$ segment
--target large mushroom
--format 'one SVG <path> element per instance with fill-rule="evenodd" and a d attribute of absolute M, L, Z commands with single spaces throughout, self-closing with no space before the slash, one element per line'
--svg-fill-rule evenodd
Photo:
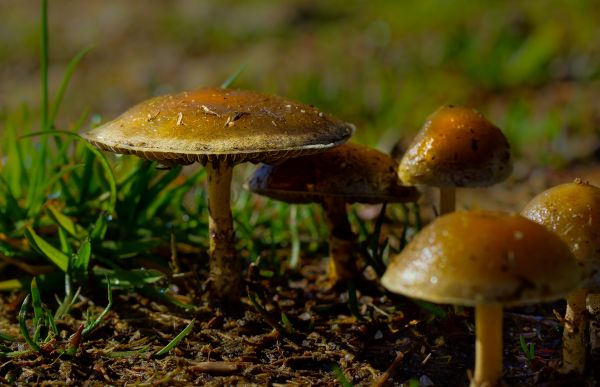
<path fill-rule="evenodd" d="M 452 105 L 447 105 L 440 108 L 428 117 L 425 123 L 402 158 L 399 168 L 400 179 L 410 185 L 420 184 L 440 187 L 440 198 L 439 211 L 440 215 L 453 211 L 455 207 L 455 187 L 482 187 L 492 185 L 505 179 L 511 173 L 510 150 L 509 143 L 501 131 L 476 110 Z"/>
<path fill-rule="evenodd" d="M 589 293 L 599 290 L 600 286 L 600 188 L 588 184 L 577 179 L 575 182 L 559 185 L 542 192 L 531 200 L 522 211 L 522 215 L 546 227 L 556 233 L 570 248 L 578 262 L 584 269 L 585 278 L 578 289 L 570 294 L 567 298 L 567 306 L 565 318 L 565 328 L 563 334 L 563 363 L 561 371 L 565 373 L 573 372 L 581 374 L 586 370 L 587 341 L 586 334 L 588 326 L 586 307 L 586 299 Z"/>
<path fill-rule="evenodd" d="M 386 202 L 393 203 L 415 201 L 420 195 L 414 187 L 404 186 L 396 174 L 397 164 L 391 157 L 375 149 L 360 145 L 348 143 L 322 153 L 294 158 L 275 165 L 264 165 L 257 169 L 247 184 L 249 191 L 289 203 L 321 203 L 329 226 L 329 235 L 330 265 L 329 276 L 332 283 L 342 280 L 354 279 L 358 274 L 356 254 L 358 250 L 356 243 L 357 236 L 353 232 L 347 216 L 346 205 L 357 202 L 373 204 Z"/>
<path fill-rule="evenodd" d="M 89 142 L 102 149 L 117 153 L 132 154 L 167 165 L 200 163 L 206 167 L 208 182 L 208 193 L 210 253 L 210 291 L 212 301 L 226 305 L 238 305 L 242 292 L 242 263 L 235 253 L 233 224 L 230 206 L 230 188 L 233 165 L 245 162 L 277 162 L 291 157 L 323 151 L 345 142 L 353 133 L 352 126 L 312 106 L 302 104 L 280 97 L 250 91 L 214 88 L 204 88 L 196 90 L 152 98 L 134 106 L 117 118 L 83 135 Z"/>
<path fill-rule="evenodd" d="M 433 302 L 475 306 L 476 343 L 475 348 L 475 370 L 471 386 L 498 386 L 502 376 L 502 305 L 518 305 L 552 300 L 563 297 L 576 288 L 581 277 L 580 269 L 568 247 L 559 237 L 539 224 L 518 215 L 478 211 L 464 212 L 458 211 L 439 217 L 423 229 L 405 248 L 399 255 L 393 257 L 382 279 L 382 284 L 390 291 L 408 296 Z"/>

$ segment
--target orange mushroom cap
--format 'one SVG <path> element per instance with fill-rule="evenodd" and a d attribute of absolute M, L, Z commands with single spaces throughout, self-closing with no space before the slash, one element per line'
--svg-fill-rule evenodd
<path fill-rule="evenodd" d="M 429 116 L 400 162 L 399 173 L 401 180 L 409 184 L 422 184 L 434 186 L 446 186 L 465 187 L 488 186 L 503 180 L 509 175 L 512 169 L 510 161 L 510 149 L 508 141 L 501 131 L 476 110 L 447 104 Z"/>
<path fill-rule="evenodd" d="M 542 226 L 519 215 L 493 212 L 471 211 L 450 213 L 436 219 L 422 230 L 405 248 L 401 253 L 392 259 L 382 279 L 382 284 L 390 291 L 434 302 L 457 304 L 472 306 L 483 303 L 496 303 L 511 305 L 538 302 L 562 298 L 576 288 L 581 278 L 581 271 L 567 245 L 556 235 Z"/>
<path fill-rule="evenodd" d="M 324 152 L 290 159 L 276 165 L 264 165 L 257 169 L 248 182 L 248 189 L 255 193 L 290 203 L 302 203 L 319 202 L 325 197 L 338 197 L 349 203 L 359 202 L 364 203 L 403 202 L 418 200 L 419 192 L 413 187 L 403 185 L 396 174 L 397 162 L 388 155 L 377 150 L 366 146 L 347 143 Z"/>
<path fill-rule="evenodd" d="M 553 187 L 539 194 L 530 201 L 521 212 L 522 215 L 546 227 L 556 233 L 570 248 L 578 262 L 583 266 L 587 279 L 582 286 L 587 287 L 600 288 L 600 188 L 578 180 L 574 181 L 576 182 L 563 184 Z"/>
<path fill-rule="evenodd" d="M 280 97 L 250 91 L 216 88 L 203 88 L 197 90 L 155 97 L 134 106 L 114 120 L 83 134 L 84 138 L 101 149 L 124 154 L 134 154 L 140 157 L 172 164 L 189 164 L 197 161 L 205 164 L 210 160 L 228 161 L 231 165 L 243 162 L 271 162 L 298 155 L 322 151 L 345 142 L 353 133 L 352 126 L 311 106 L 302 104 Z"/>

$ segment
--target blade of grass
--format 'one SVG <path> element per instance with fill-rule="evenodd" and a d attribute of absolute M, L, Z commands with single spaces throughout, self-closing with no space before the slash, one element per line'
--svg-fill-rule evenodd
<path fill-rule="evenodd" d="M 232 74 L 221 84 L 221 88 L 229 88 L 241 74 L 245 69 L 247 67 L 247 63 L 244 63 Z"/>
<path fill-rule="evenodd" d="M 25 235 L 31 244 L 43 255 L 47 258 L 58 267 L 61 271 L 66 272 L 68 268 L 69 257 L 61 251 L 57 249 L 38 235 L 35 232 L 32 228 L 28 226 L 25 231 Z"/>
<path fill-rule="evenodd" d="M 293 269 L 297 269 L 299 265 L 300 257 L 300 242 L 298 230 L 297 215 L 297 206 L 292 204 L 289 207 L 290 218 L 289 225 L 291 240 L 291 250 L 289 262 L 289 266 Z"/>
<path fill-rule="evenodd" d="M 348 303 L 348 307 L 352 315 L 359 321 L 363 321 L 364 319 L 360 312 L 358 305 L 357 294 L 356 286 L 353 280 L 347 280 Z"/>
<path fill-rule="evenodd" d="M 107 280 L 108 304 L 92 323 L 85 327 L 82 332 L 82 335 L 85 336 L 91 332 L 100 325 L 100 324 L 104 319 L 111 309 L 113 304 L 113 296 L 110 281 Z"/>
<path fill-rule="evenodd" d="M 8 342 L 16 342 L 17 339 L 11 336 L 0 332 L 0 340 Z"/>
<path fill-rule="evenodd" d="M 67 66 L 66 70 L 61 83 L 58 90 L 53 102 L 48 118 L 50 125 L 53 125 L 56 117 L 63 98 L 64 94 L 72 76 L 77 67 L 82 60 L 94 47 L 94 45 L 90 45 L 80 50 L 71 60 Z"/>
<path fill-rule="evenodd" d="M 24 300 L 19 312 L 18 319 L 20 330 L 22 336 L 26 342 L 34 351 L 39 352 L 40 348 L 38 344 L 32 340 L 31 336 L 30 336 L 26 322 L 26 317 L 30 304 L 30 295 L 27 295 Z"/>
<path fill-rule="evenodd" d="M 190 323 L 170 342 L 164 347 L 155 354 L 154 357 L 161 357 L 166 355 L 175 347 L 180 343 L 182 339 L 186 337 L 192 330 L 194 326 L 196 320 L 192 319 Z"/>
<path fill-rule="evenodd" d="M 41 296 L 37 283 L 35 276 L 31 282 L 30 288 L 31 294 L 31 299 L 34 313 L 33 322 L 34 333 L 33 340 L 38 343 L 44 327 L 44 313 L 42 305 Z"/>
<path fill-rule="evenodd" d="M 109 207 L 109 212 L 114 213 L 117 195 L 117 185 L 115 176 L 106 156 L 95 147 L 86 141 L 80 136 L 78 134 L 67 131 L 57 130 L 52 131 L 44 131 L 31 133 L 20 137 L 22 139 L 35 136 L 55 136 L 64 135 L 80 141 L 93 153 L 97 156 L 98 160 L 104 169 L 108 178 L 109 190 L 110 190 Z"/>
<path fill-rule="evenodd" d="M 335 374 L 340 386 L 345 387 L 353 387 L 353 384 L 348 380 L 343 372 L 337 364 L 333 364 L 332 369 Z"/>
<path fill-rule="evenodd" d="M 48 214 L 53 221 L 72 236 L 80 240 L 85 236 L 85 231 L 82 227 L 75 223 L 68 217 L 63 214 L 55 207 L 51 204 L 48 204 L 46 207 L 48 211 Z"/>
<path fill-rule="evenodd" d="M 40 58 L 42 90 L 42 129 L 46 130 L 50 129 L 49 124 L 49 104 L 48 81 L 48 53 L 49 47 L 48 20 L 48 4 L 47 0 L 41 0 L 41 56 Z"/>

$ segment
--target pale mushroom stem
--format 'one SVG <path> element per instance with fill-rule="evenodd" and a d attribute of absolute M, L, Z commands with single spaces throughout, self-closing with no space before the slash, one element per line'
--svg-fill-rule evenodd
<path fill-rule="evenodd" d="M 342 198 L 326 197 L 322 203 L 329 228 L 329 235 L 328 239 L 330 255 L 329 272 L 329 278 L 332 283 L 336 283 L 340 280 L 354 279 L 358 272 L 356 259 L 357 237 L 352 231 L 350 223 L 348 219 L 345 202 Z"/>
<path fill-rule="evenodd" d="M 456 191 L 456 187 L 440 187 L 439 198 L 439 216 L 455 211 Z"/>
<path fill-rule="evenodd" d="M 501 304 L 491 303 L 486 304 L 480 304 L 476 306 L 475 311 L 476 344 L 475 353 L 476 357 L 475 362 L 475 370 L 473 379 L 471 382 L 471 387 L 479 387 L 484 386 L 489 387 L 498 386 L 501 380 L 503 367 L 502 360 L 502 326 L 503 312 Z"/>
<path fill-rule="evenodd" d="M 573 372 L 578 374 L 582 374 L 585 368 L 586 352 L 586 318 L 585 320 L 587 289 L 579 289 L 568 296 L 565 318 L 565 325 L 563 333 L 563 363 L 560 371 L 565 374 Z"/>
<path fill-rule="evenodd" d="M 232 173 L 232 167 L 225 162 L 208 162 L 206 167 L 208 182 L 209 235 L 210 279 L 209 291 L 213 300 L 224 305 L 233 305 L 239 302 L 242 291 L 242 262 L 237 256 L 235 249 L 235 235 L 233 227 L 230 198 Z"/>

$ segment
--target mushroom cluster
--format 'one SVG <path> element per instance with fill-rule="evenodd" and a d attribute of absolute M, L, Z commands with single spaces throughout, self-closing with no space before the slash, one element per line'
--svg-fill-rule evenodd
<path fill-rule="evenodd" d="M 600 189 L 578 181 L 548 190 L 532 200 L 519 215 L 484 211 L 455 211 L 455 188 L 489 186 L 504 179 L 511 173 L 510 147 L 503 133 L 475 110 L 451 105 L 443 106 L 430 116 L 399 164 L 388 155 L 362 145 L 343 143 L 353 134 L 353 126 L 309 106 L 280 97 L 240 90 L 205 88 L 194 91 L 152 98 L 133 107 L 117 118 L 85 134 L 87 140 L 101 149 L 157 161 L 166 166 L 199 162 L 206 168 L 208 184 L 210 283 L 211 300 L 228 307 L 239 303 L 242 292 L 242 262 L 236 255 L 233 223 L 230 206 L 230 192 L 233 166 L 242 162 L 263 163 L 248 181 L 247 187 L 251 192 L 290 203 L 319 203 L 323 208 L 329 228 L 330 281 L 353 280 L 359 275 L 357 240 L 347 216 L 347 205 L 354 203 L 392 203 L 418 200 L 419 194 L 413 183 L 440 187 L 440 216 L 418 233 L 401 253 L 392 258 L 380 283 L 390 291 L 423 300 L 475 307 L 476 337 L 475 371 L 471 386 L 496 386 L 502 378 L 502 307 L 566 298 L 568 302 L 564 340 L 564 370 L 582 372 L 585 366 L 585 311 L 587 294 L 600 286 Z"/>

